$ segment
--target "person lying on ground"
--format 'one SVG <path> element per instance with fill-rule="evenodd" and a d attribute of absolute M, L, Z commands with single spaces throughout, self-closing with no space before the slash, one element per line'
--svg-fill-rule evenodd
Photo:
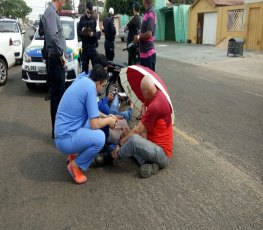
<path fill-rule="evenodd" d="M 125 111 L 120 111 L 119 106 L 120 108 L 120 102 L 118 94 L 115 94 L 115 97 L 113 92 L 110 92 L 108 96 L 100 99 L 98 102 L 98 105 L 99 111 L 107 115 L 111 114 L 116 115 L 119 119 L 118 124 L 123 127 L 123 131 L 127 127 L 132 115 L 133 109 L 133 104 L 131 103 L 129 108 Z M 113 139 L 116 140 L 116 133 L 119 133 L 119 129 L 117 130 L 111 130 L 111 133 L 108 126 L 105 127 L 101 130 L 105 133 L 106 141 L 105 145 L 101 151 L 103 153 L 95 158 L 96 166 L 102 166 L 106 164 L 109 164 L 113 162 L 113 158 L 111 157 L 111 153 L 116 146 L 116 141 L 112 141 Z M 126 121 L 121 121 L 122 117 Z M 111 136 L 115 136 L 114 138 Z"/>

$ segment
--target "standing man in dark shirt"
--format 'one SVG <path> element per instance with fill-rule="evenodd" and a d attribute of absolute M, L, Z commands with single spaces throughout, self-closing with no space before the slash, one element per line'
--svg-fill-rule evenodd
<path fill-rule="evenodd" d="M 143 5 L 146 10 L 143 19 L 140 33 L 141 34 L 134 37 L 134 40 L 136 43 L 139 42 L 140 54 L 141 65 L 142 65 L 151 69 L 155 72 L 156 57 L 156 53 L 154 45 L 156 26 L 157 19 L 156 14 L 153 7 L 153 0 L 143 0 Z"/>
<path fill-rule="evenodd" d="M 43 15 L 41 15 L 40 18 L 38 30 L 39 36 L 43 36 L 44 38 L 44 45 L 42 49 L 41 50 L 42 56 L 45 61 L 46 65 L 47 79 L 46 83 L 48 90 L 48 92 L 46 96 L 45 97 L 45 101 L 47 101 L 51 99 L 53 90 L 53 84 L 52 77 L 49 73 L 48 62 L 48 56 L 46 44 L 44 31 L 43 20 Z M 49 4 L 51 4 L 50 1 Z"/>
<path fill-rule="evenodd" d="M 94 62 L 96 58 L 97 54 L 96 48 L 98 43 L 98 38 L 99 34 L 97 33 L 96 32 L 97 22 L 94 16 L 93 15 L 93 6 L 91 2 L 87 2 L 86 5 L 86 9 L 85 14 L 81 16 L 80 21 L 78 25 L 77 32 L 78 30 L 78 35 L 82 42 L 82 71 L 85 71 L 87 74 L 89 70 L 89 62 L 91 59 L 92 67 L 94 66 Z"/>
<path fill-rule="evenodd" d="M 134 36 L 138 34 L 141 27 L 141 19 L 139 13 L 140 6 L 138 2 L 135 2 L 132 7 L 133 13 L 134 16 L 131 19 L 126 26 L 126 30 L 128 30 L 127 42 L 127 46 L 132 42 L 134 41 Z M 128 65 L 131 65 L 136 64 L 136 55 L 137 51 L 136 48 L 132 48 L 134 49 L 130 49 L 128 53 Z"/>
<path fill-rule="evenodd" d="M 66 42 L 63 33 L 63 28 L 61 23 L 60 18 L 57 12 L 62 9 L 65 4 L 65 0 L 52 0 L 48 7 L 46 9 L 43 16 L 43 23 L 47 53 L 48 53 L 47 65 L 49 69 L 48 73 L 52 76 L 53 84 L 53 91 L 52 96 L 50 102 L 51 115 L 52 125 L 52 138 L 54 138 L 54 126 L 57 110 L 60 100 L 63 95 L 65 88 L 65 71 L 66 61 L 65 57 L 66 49 Z"/>
<path fill-rule="evenodd" d="M 105 34 L 105 41 L 104 45 L 105 51 L 105 55 L 109 61 L 113 61 L 115 55 L 114 51 L 115 47 L 114 42 L 116 33 L 116 29 L 114 25 L 114 9 L 111 7 L 109 10 L 109 14 L 105 19 L 103 23 L 103 31 Z"/>

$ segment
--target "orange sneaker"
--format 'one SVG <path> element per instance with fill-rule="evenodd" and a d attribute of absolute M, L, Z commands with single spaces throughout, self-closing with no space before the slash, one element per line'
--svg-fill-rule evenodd
<path fill-rule="evenodd" d="M 85 176 L 80 168 L 73 165 L 72 161 L 68 164 L 67 168 L 69 173 L 73 178 L 76 183 L 79 184 L 85 183 L 87 181 L 87 177 Z"/>
<path fill-rule="evenodd" d="M 70 154 L 67 159 L 67 164 L 74 160 L 77 156 L 77 152 L 76 154 Z"/>

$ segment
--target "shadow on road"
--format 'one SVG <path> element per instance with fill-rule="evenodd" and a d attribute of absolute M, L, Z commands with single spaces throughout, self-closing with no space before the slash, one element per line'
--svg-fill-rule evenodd
<path fill-rule="evenodd" d="M 33 152 L 29 155 L 28 155 L 19 162 L 19 169 L 21 173 L 22 176 L 27 179 L 36 181 L 41 182 L 53 181 L 60 182 L 71 181 L 71 178 L 67 175 L 65 164 L 66 166 L 66 161 L 67 160 L 63 159 L 63 156 L 57 153 L 49 151 L 45 152 Z"/>
<path fill-rule="evenodd" d="M 65 182 L 73 182 L 67 171 L 66 166 L 66 156 L 62 155 L 55 151 L 54 152 L 50 151 L 42 152 L 33 152 L 29 154 L 29 155 L 25 153 L 26 157 L 25 157 L 19 162 L 18 166 L 22 176 L 26 179 L 41 182 L 47 182 L 49 181 L 66 183 Z M 94 176 L 94 174 L 100 177 L 106 174 L 108 178 L 114 177 L 117 175 L 125 174 L 129 174 L 131 177 L 138 178 L 140 177 L 139 172 L 139 168 L 134 161 L 133 163 L 130 159 L 126 159 L 121 161 L 116 162 L 112 165 L 108 165 L 103 167 L 99 167 L 91 166 L 86 174 Z"/>
<path fill-rule="evenodd" d="M 0 121 L 0 131 L 1 129 L 0 135 L 0 139 L 5 138 L 10 139 L 8 138 L 22 137 L 20 136 L 26 137 L 32 140 L 42 140 L 47 144 L 52 144 L 53 146 L 53 141 L 51 138 L 50 134 L 47 134 L 37 130 L 37 129 L 27 126 L 25 124 L 14 122 L 10 123 L 5 121 Z"/>

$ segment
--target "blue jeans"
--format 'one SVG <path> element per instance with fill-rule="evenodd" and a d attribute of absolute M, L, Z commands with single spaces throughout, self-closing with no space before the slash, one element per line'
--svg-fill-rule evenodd
<path fill-rule="evenodd" d="M 156 57 L 156 53 L 154 53 L 154 54 L 146 58 L 140 58 L 140 61 L 141 65 L 147 67 L 152 70 L 155 71 Z"/>
<path fill-rule="evenodd" d="M 131 118 L 132 114 L 132 109 L 130 108 L 126 111 L 120 112 L 119 109 L 119 98 L 116 94 L 114 98 L 114 99 L 111 104 L 110 107 L 110 114 L 116 115 L 120 115 L 124 117 L 128 123 Z"/>
<path fill-rule="evenodd" d="M 86 171 L 96 156 L 100 151 L 103 147 L 105 143 L 105 135 L 102 130 L 93 130 L 91 129 L 89 124 L 89 120 L 88 120 L 84 127 L 81 128 L 63 137 L 59 137 L 55 139 L 55 144 L 57 148 L 58 149 L 64 154 L 69 155 L 74 153 L 78 153 L 77 157 L 75 159 L 76 164 L 83 170 Z"/>
<path fill-rule="evenodd" d="M 119 157 L 132 157 L 132 156 L 137 160 L 140 165 L 142 165 L 145 163 L 157 163 L 161 169 L 167 167 L 169 163 L 169 159 L 166 155 L 161 147 L 137 134 L 134 134 L 134 135 L 130 137 L 124 145 L 120 148 L 119 153 Z"/>
<path fill-rule="evenodd" d="M 126 111 L 120 112 L 119 109 L 119 99 L 117 95 L 115 95 L 114 99 L 110 106 L 109 106 L 107 97 L 100 99 L 100 101 L 98 103 L 98 107 L 100 112 L 104 113 L 106 115 L 112 114 L 115 115 L 119 115 L 123 116 L 126 120 L 128 123 L 131 118 L 132 114 L 132 109 L 130 108 Z M 103 128 L 102 129 L 106 136 L 106 141 L 109 135 L 109 127 L 107 126 Z"/>

